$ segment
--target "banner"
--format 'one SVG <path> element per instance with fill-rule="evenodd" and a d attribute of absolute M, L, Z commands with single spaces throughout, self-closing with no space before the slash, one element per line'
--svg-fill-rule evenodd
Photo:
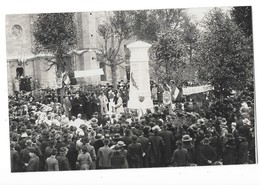
<path fill-rule="evenodd" d="M 99 75 L 103 75 L 104 73 L 103 69 L 101 68 L 99 69 L 88 70 L 82 71 L 74 71 L 75 75 L 75 78 L 84 77 L 94 76 Z"/>
<path fill-rule="evenodd" d="M 57 83 L 57 88 L 62 88 L 62 78 L 57 78 L 56 85 Z"/>
<path fill-rule="evenodd" d="M 183 88 L 183 95 L 188 95 L 200 93 L 205 92 L 212 90 L 214 90 L 214 88 L 210 85 L 202 85 L 204 86 L 189 87 Z"/>

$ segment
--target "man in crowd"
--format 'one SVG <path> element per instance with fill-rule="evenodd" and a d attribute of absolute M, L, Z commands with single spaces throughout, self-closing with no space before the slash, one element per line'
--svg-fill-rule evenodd
<path fill-rule="evenodd" d="M 108 145 L 109 145 L 109 141 L 108 139 L 104 139 L 104 146 L 99 149 L 98 151 L 98 155 L 97 156 L 99 159 L 99 167 L 102 169 L 107 169 L 111 168 L 111 156 L 113 152 L 112 153 L 112 149 L 110 149 Z"/>
<path fill-rule="evenodd" d="M 65 147 L 61 147 L 59 151 L 60 155 L 55 158 L 58 160 L 59 167 L 59 171 L 64 171 L 71 170 L 68 159 L 66 156 L 67 154 L 67 150 L 69 150 Z"/>
<path fill-rule="evenodd" d="M 140 168 L 141 166 L 142 159 L 143 155 L 143 152 L 142 147 L 140 143 L 137 143 L 138 136 L 134 135 L 132 137 L 132 142 L 128 147 L 129 163 L 129 167 L 132 168 Z"/>
<path fill-rule="evenodd" d="M 27 170 L 28 172 L 32 172 L 39 171 L 39 167 L 40 163 L 39 158 L 36 154 L 36 149 L 34 147 L 30 147 L 29 150 L 29 154 L 30 158 L 28 163 L 25 163 L 25 166 L 27 166 Z"/>
<path fill-rule="evenodd" d="M 10 140 L 16 143 L 10 143 L 12 171 L 28 171 L 28 166 L 32 169 L 39 170 L 58 169 L 52 167 L 44 169 L 42 164 L 44 164 L 47 158 L 49 162 L 57 160 L 54 164 L 58 165 L 59 170 L 76 170 L 76 166 L 77 158 L 83 146 L 89 154 L 92 162 L 89 169 L 91 170 L 95 169 L 95 157 L 97 168 L 105 169 L 110 168 L 117 168 L 123 156 L 128 159 L 121 167 L 127 168 L 129 163 L 129 167 L 156 167 L 169 166 L 174 149 L 176 151 L 174 160 L 177 166 L 186 164 L 178 161 L 178 157 L 179 153 L 184 154 L 187 149 L 188 160 L 187 164 L 193 165 L 212 165 L 216 161 L 220 161 L 224 164 L 245 164 L 254 161 L 254 126 L 253 111 L 248 111 L 243 102 L 243 108 L 240 108 L 242 102 L 249 97 L 235 99 L 229 98 L 223 102 L 214 100 L 208 105 L 201 105 L 193 99 L 192 103 L 197 103 L 197 108 L 184 106 L 184 110 L 178 106 L 169 113 L 168 108 L 160 105 L 153 111 L 149 110 L 140 117 L 136 117 L 127 113 L 121 114 L 116 114 L 112 117 L 107 111 L 103 116 L 99 113 L 92 113 L 90 121 L 81 116 L 79 111 L 74 108 L 74 114 L 69 121 L 62 118 L 67 118 L 64 111 L 58 111 L 53 109 L 53 104 L 51 104 L 56 96 L 55 93 L 50 91 L 49 95 L 50 100 L 46 101 L 44 93 L 41 102 L 36 102 L 30 95 L 26 95 L 18 92 L 17 96 L 10 97 L 9 107 L 10 125 Z M 77 105 L 84 104 L 80 99 L 79 94 L 84 94 L 84 92 L 75 91 L 67 94 L 72 97 L 76 94 L 74 99 Z M 96 91 L 90 92 L 90 94 L 100 94 L 101 91 L 105 91 L 104 87 Z M 182 140 L 183 145 L 179 145 L 177 151 L 175 141 Z M 30 149 L 32 146 L 37 147 L 36 152 Z M 54 153 L 55 149 L 59 152 L 58 156 Z M 39 158 L 39 169 L 37 166 L 37 158 Z M 103 99 L 108 98 L 103 93 Z M 231 109 L 227 107 L 236 107 L 236 109 Z M 121 150 L 117 148 L 113 148 L 118 145 Z M 253 107 L 252 100 L 249 104 Z"/>

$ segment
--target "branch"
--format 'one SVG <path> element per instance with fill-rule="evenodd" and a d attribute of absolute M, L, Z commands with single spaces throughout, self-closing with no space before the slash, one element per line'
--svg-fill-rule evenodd
<path fill-rule="evenodd" d="M 100 61 L 101 64 L 105 64 L 107 66 L 111 67 L 112 65 L 113 64 L 108 64 L 108 63 L 104 61 Z"/>
<path fill-rule="evenodd" d="M 56 58 L 51 57 L 53 58 L 44 58 L 47 60 L 46 65 L 50 66 L 48 68 L 48 69 L 45 70 L 48 71 L 55 65 L 58 65 L 56 64 L 58 63 L 52 60 Z M 49 63 L 50 63 L 50 64 L 49 65 Z"/>
<path fill-rule="evenodd" d="M 48 69 L 45 70 L 48 71 L 56 64 L 54 63 L 52 63 L 51 66 L 50 64 Z"/>
<path fill-rule="evenodd" d="M 119 65 L 125 62 L 123 59 L 122 61 L 118 63 L 117 61 L 115 65 Z M 118 61 L 120 61 L 119 59 Z"/>
<path fill-rule="evenodd" d="M 119 51 L 121 44 L 123 40 L 121 36 L 120 37 L 120 38 L 118 42 L 118 46 L 117 49 L 115 53 L 113 52 L 114 55 L 113 56 L 114 59 L 117 55 Z M 115 51 L 115 50 L 114 49 L 114 51 Z"/>

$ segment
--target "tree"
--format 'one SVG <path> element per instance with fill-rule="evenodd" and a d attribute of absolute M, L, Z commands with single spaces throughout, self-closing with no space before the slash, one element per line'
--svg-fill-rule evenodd
<path fill-rule="evenodd" d="M 130 13 L 133 17 L 133 30 L 134 34 L 138 39 L 146 41 L 152 43 L 158 41 L 158 37 L 159 35 L 169 33 L 174 34 L 179 30 L 180 26 L 180 25 L 183 21 L 183 17 L 187 15 L 183 12 L 183 9 L 160 9 L 158 10 L 145 10 L 131 11 Z"/>
<path fill-rule="evenodd" d="M 78 40 L 76 23 L 75 22 L 75 17 L 74 13 L 55 13 L 51 14 L 41 14 L 37 15 L 37 19 L 34 23 L 33 31 L 34 39 L 35 53 L 38 54 L 44 53 L 54 56 L 50 58 L 46 58 L 49 69 L 54 66 L 56 66 L 56 75 L 59 79 L 64 71 L 69 71 L 71 63 L 71 57 L 67 54 L 70 50 L 74 49 L 77 45 Z"/>
<path fill-rule="evenodd" d="M 128 39 L 132 36 L 132 22 L 131 17 L 128 11 L 114 11 L 110 17 L 104 22 L 99 24 L 97 32 L 102 37 L 103 41 L 100 47 L 98 48 L 97 57 L 100 62 L 110 67 L 111 68 L 112 78 L 112 83 L 115 88 L 117 84 L 117 66 L 125 62 L 121 52 L 123 41 L 127 40 Z"/>
<path fill-rule="evenodd" d="M 152 43 L 152 42 L 157 41 L 157 33 L 159 29 L 159 25 L 158 25 L 156 20 L 151 13 L 151 11 L 147 10 L 139 10 L 135 11 L 131 11 L 130 13 L 133 17 L 133 31 L 138 40 L 141 40 Z"/>
<path fill-rule="evenodd" d="M 154 44 L 150 53 L 155 53 L 151 55 L 152 62 L 151 63 L 151 69 L 153 70 L 159 81 L 164 82 L 162 83 L 169 81 L 170 79 L 174 79 L 177 85 L 181 85 L 185 80 L 186 77 L 183 74 L 187 66 L 191 64 L 194 52 L 196 49 L 196 44 L 199 33 L 196 23 L 192 23 L 191 19 L 187 16 L 186 12 L 182 9 L 167 9 L 163 10 L 159 10 L 139 11 L 132 12 L 133 16 L 134 28 L 134 32 L 139 39 L 143 39 Z"/>
<path fill-rule="evenodd" d="M 184 67 L 186 64 L 183 59 L 184 52 L 184 48 L 182 44 L 180 43 L 180 39 L 178 36 L 174 36 L 167 34 L 159 37 L 159 40 L 153 46 L 153 47 L 155 58 L 154 57 L 155 62 L 152 66 L 155 73 L 158 77 L 158 80 L 165 83 L 166 81 L 167 83 L 172 79 L 174 79 L 176 84 L 180 86 L 180 79 L 181 72 Z"/>
<path fill-rule="evenodd" d="M 231 11 L 231 15 L 235 22 L 243 31 L 248 37 L 252 35 L 252 10 L 251 6 L 245 6 L 241 7 L 233 7 Z"/>
<path fill-rule="evenodd" d="M 227 13 L 223 13 L 221 9 L 216 8 L 209 12 L 206 19 L 204 23 L 205 27 L 204 28 L 205 30 L 201 38 L 200 43 L 200 58 L 198 61 L 198 65 L 200 66 L 199 73 L 199 78 L 205 81 L 211 82 L 215 89 L 215 90 L 219 92 L 221 100 L 222 100 L 225 91 L 236 90 L 243 90 L 248 82 L 253 82 L 253 49 L 252 40 L 246 37 L 243 32 L 233 21 Z"/>
<path fill-rule="evenodd" d="M 67 69 L 69 60 L 70 58 L 67 54 L 68 52 L 76 47 L 78 40 L 77 33 L 77 29 L 75 21 L 75 17 L 74 13 L 55 13 L 53 14 L 39 14 L 33 28 L 34 41 L 35 49 L 35 53 L 40 54 L 38 53 L 52 54 L 55 60 L 49 60 L 50 67 L 55 65 L 57 68 L 57 78 Z"/>

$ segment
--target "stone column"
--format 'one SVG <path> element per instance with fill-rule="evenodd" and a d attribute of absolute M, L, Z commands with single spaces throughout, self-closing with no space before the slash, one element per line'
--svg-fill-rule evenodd
<path fill-rule="evenodd" d="M 152 46 L 149 44 L 141 41 L 137 41 L 127 46 L 129 48 L 131 52 L 130 63 L 130 88 L 129 97 L 128 108 L 137 109 L 141 109 L 144 114 L 146 109 L 152 109 L 153 107 L 153 103 L 151 98 L 150 83 L 149 67 L 148 60 L 149 62 L 148 49 Z"/>

